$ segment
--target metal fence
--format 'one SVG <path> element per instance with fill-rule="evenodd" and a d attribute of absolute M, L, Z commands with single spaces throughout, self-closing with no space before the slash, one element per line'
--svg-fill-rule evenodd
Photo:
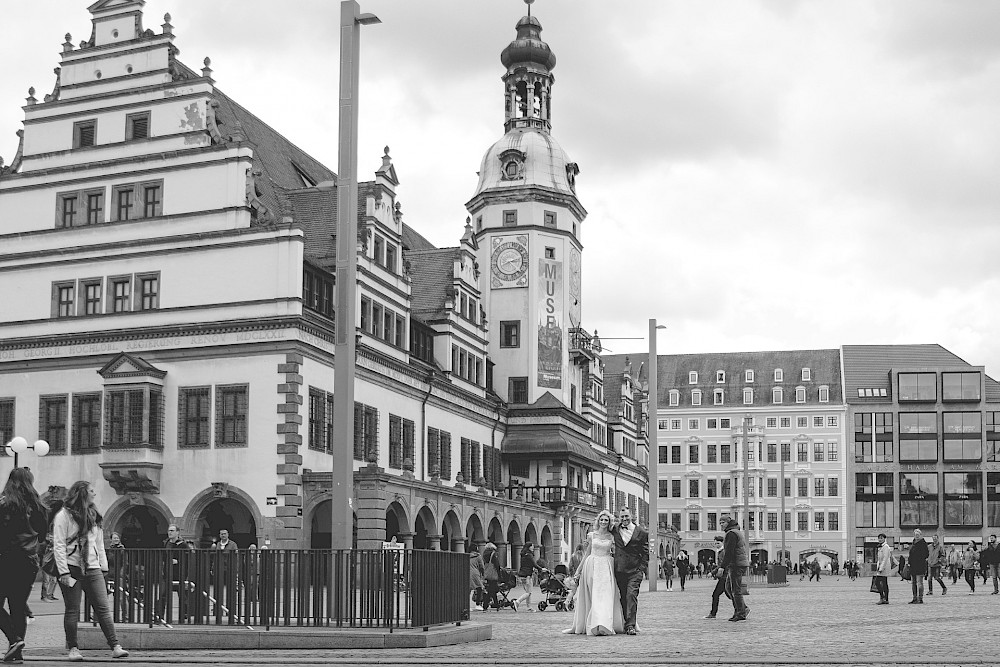
<path fill-rule="evenodd" d="M 109 549 L 108 588 L 116 622 L 152 625 L 222 625 L 256 627 L 286 626 L 356 628 L 412 628 L 459 622 L 469 617 L 469 558 L 467 554 L 438 551 L 410 550 L 281 550 L 233 551 L 142 549 Z M 87 604 L 86 619 L 93 620 Z"/>

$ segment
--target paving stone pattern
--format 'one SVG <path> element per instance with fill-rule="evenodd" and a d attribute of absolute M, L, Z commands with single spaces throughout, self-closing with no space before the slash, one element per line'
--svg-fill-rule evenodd
<path fill-rule="evenodd" d="M 683 593 L 675 582 L 674 590 L 649 593 L 644 585 L 639 602 L 639 636 L 590 637 L 561 634 L 570 622 L 570 613 L 548 609 L 544 612 L 510 611 L 473 612 L 472 622 L 487 622 L 493 625 L 492 641 L 415 650 L 320 651 L 184 651 L 135 653 L 128 663 L 170 664 L 191 663 L 240 664 L 422 664 L 507 665 L 530 664 L 693 664 L 738 665 L 752 664 L 815 665 L 943 665 L 1000 664 L 1000 648 L 995 639 L 1000 617 L 1000 596 L 991 595 L 991 586 L 979 587 L 972 597 L 963 581 L 949 588 L 947 596 L 926 596 L 924 605 L 910 605 L 909 583 L 890 578 L 890 605 L 876 606 L 877 595 L 869 592 L 870 578 L 851 582 L 845 577 L 824 577 L 820 583 L 800 582 L 796 577 L 786 588 L 752 588 L 748 602 L 752 610 L 748 622 L 726 622 L 732 611 L 731 601 L 723 597 L 718 620 L 705 620 L 714 582 L 708 578 L 691 581 Z M 64 661 L 61 603 L 42 606 L 35 593 L 31 601 L 38 617 L 29 628 L 27 664 Z M 107 651 L 90 651 L 93 658 L 107 658 Z M 536 588 L 533 600 L 541 599 Z"/>

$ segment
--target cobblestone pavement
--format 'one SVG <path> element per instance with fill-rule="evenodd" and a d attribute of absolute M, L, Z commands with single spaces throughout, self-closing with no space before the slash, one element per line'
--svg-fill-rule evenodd
<path fill-rule="evenodd" d="M 1000 664 L 1000 648 L 994 639 L 1000 615 L 1000 599 L 983 586 L 971 597 L 963 581 L 949 588 L 947 596 L 925 596 L 925 605 L 909 605 L 909 584 L 890 579 L 890 606 L 876 606 L 877 596 L 869 592 L 870 578 L 851 582 L 845 577 L 825 577 L 818 584 L 794 580 L 785 588 L 752 588 L 748 603 L 752 610 L 749 621 L 737 623 L 726 622 L 733 606 L 723 597 L 718 620 L 702 619 L 709 610 L 712 579 L 694 579 L 682 593 L 675 581 L 674 591 L 641 592 L 639 603 L 639 624 L 642 630 L 638 636 L 591 637 L 563 635 L 560 631 L 570 623 L 570 613 L 548 609 L 544 612 L 510 611 L 473 612 L 473 621 L 493 624 L 492 641 L 415 650 L 263 651 L 186 651 L 134 653 L 128 663 L 151 664 L 201 663 L 214 664 L 292 664 L 466 665 L 589 664 L 612 665 L 646 664 L 779 665 L 947 665 Z M 64 660 L 60 604 L 36 605 L 37 595 L 31 597 L 37 618 L 29 628 L 27 659 L 29 665 Z M 109 659 L 106 652 L 89 651 L 88 659 Z M 532 599 L 541 599 L 537 588 Z"/>

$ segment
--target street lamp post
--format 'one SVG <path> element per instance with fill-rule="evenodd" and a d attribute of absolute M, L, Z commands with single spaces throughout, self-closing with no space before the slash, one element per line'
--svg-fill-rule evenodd
<path fill-rule="evenodd" d="M 657 330 L 667 328 L 663 325 L 658 326 L 655 318 L 649 320 L 648 402 L 647 439 L 649 452 L 648 471 L 648 507 L 649 517 L 648 521 L 653 540 L 648 554 L 649 586 L 648 591 L 653 592 L 657 591 L 658 566 L 657 555 L 658 551 L 657 546 L 659 522 L 658 517 L 658 385 Z"/>
<path fill-rule="evenodd" d="M 358 128 L 359 122 L 357 99 L 359 83 L 360 25 L 381 22 L 374 14 L 361 14 L 359 4 L 354 0 L 345 0 L 341 3 L 340 48 L 339 156 L 337 182 L 336 289 L 337 300 L 334 372 L 334 440 L 332 448 L 332 484 L 331 493 L 332 525 L 331 546 L 333 550 L 350 550 L 353 546 L 353 510 L 351 502 L 353 482 L 354 386 L 356 366 L 357 260 L 358 226 L 357 202 L 358 196 L 357 173 Z"/>
<path fill-rule="evenodd" d="M 19 467 L 19 455 L 25 453 L 29 450 L 33 450 L 37 456 L 41 457 L 45 456 L 49 453 L 50 447 L 49 443 L 43 440 L 38 440 L 31 444 L 23 437 L 17 436 L 5 445 L 5 449 L 9 451 L 13 456 L 15 468 Z"/>
<path fill-rule="evenodd" d="M 750 431 L 752 420 L 752 415 L 746 414 L 744 420 L 743 437 L 743 503 L 744 507 L 743 528 L 747 546 L 749 549 L 749 518 L 750 514 L 749 501 L 749 461 Z"/>

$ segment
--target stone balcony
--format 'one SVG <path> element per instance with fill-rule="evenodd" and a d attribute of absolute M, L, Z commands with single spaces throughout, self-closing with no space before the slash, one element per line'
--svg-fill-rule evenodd
<path fill-rule="evenodd" d="M 99 465 L 103 472 L 104 477 L 119 495 L 134 492 L 156 494 L 160 492 L 161 471 L 163 467 L 163 449 L 144 446 L 133 447 L 106 448 L 102 450 L 102 459 Z"/>

